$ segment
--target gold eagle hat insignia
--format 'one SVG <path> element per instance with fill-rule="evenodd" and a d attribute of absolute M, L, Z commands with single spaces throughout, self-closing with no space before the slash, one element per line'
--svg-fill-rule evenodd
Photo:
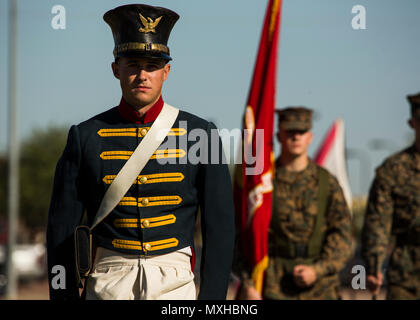
<path fill-rule="evenodd" d="M 140 13 L 139 12 L 140 19 L 144 27 L 140 28 L 139 27 L 139 32 L 147 33 L 152 32 L 152 33 L 156 33 L 156 28 L 163 16 L 161 16 L 157 18 L 154 20 L 148 16 L 147 19 Z"/>

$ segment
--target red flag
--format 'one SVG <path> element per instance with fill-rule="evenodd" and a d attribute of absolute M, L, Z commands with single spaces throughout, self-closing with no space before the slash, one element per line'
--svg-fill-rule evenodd
<path fill-rule="evenodd" d="M 314 162 L 327 169 L 333 174 L 335 175 L 343 191 L 347 203 L 350 209 L 352 206 L 352 195 L 348 179 L 345 156 L 345 134 L 344 121 L 341 119 L 337 119 L 333 124 L 327 133 L 323 141 L 322 141 L 314 158 Z"/>
<path fill-rule="evenodd" d="M 263 276 L 268 263 L 268 231 L 271 215 L 272 183 L 274 158 L 273 153 L 274 117 L 277 58 L 282 0 L 269 0 L 260 42 L 247 104 L 243 120 L 242 153 L 242 165 L 236 167 L 234 189 L 237 224 L 241 233 L 242 249 L 253 271 L 252 277 L 258 291 L 262 293 Z M 253 164 L 251 160 L 255 160 Z"/>

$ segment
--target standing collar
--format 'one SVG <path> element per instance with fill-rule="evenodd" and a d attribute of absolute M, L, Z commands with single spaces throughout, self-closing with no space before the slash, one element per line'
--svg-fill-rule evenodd
<path fill-rule="evenodd" d="M 316 165 L 311 158 L 308 158 L 309 162 L 305 169 L 302 170 L 297 172 L 291 171 L 286 170 L 285 166 L 281 165 L 280 158 L 277 158 L 276 163 L 276 178 L 286 182 L 287 183 L 294 183 L 294 182 L 297 178 L 298 177 L 304 178 L 309 177 L 316 176 L 317 169 Z"/>
<path fill-rule="evenodd" d="M 155 121 L 157 117 L 161 111 L 163 107 L 164 103 L 162 96 L 160 96 L 157 102 L 141 117 L 137 111 L 129 104 L 125 100 L 122 96 L 120 103 L 117 108 L 120 114 L 125 120 L 138 124 L 142 124 L 149 123 Z"/>

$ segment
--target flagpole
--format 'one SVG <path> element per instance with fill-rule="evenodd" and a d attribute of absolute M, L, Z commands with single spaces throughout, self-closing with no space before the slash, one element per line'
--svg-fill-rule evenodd
<path fill-rule="evenodd" d="M 241 233 L 241 249 L 248 262 L 251 271 L 250 277 L 256 290 L 260 295 L 263 289 L 264 274 L 268 264 L 268 232 L 271 215 L 273 163 L 273 142 L 277 60 L 281 15 L 282 0 L 269 0 L 266 11 L 249 92 L 243 119 L 242 154 L 242 166 L 238 167 L 234 190 L 236 201 L 236 209 L 237 219 Z M 255 168 L 247 160 L 247 156 L 255 150 Z M 257 141 L 258 133 L 262 133 L 263 143 Z M 257 167 L 263 170 L 256 171 Z"/>
<path fill-rule="evenodd" d="M 19 211 L 19 142 L 17 130 L 17 119 L 18 111 L 16 90 L 17 78 L 17 6 L 18 8 L 17 0 L 9 0 L 9 68 L 8 72 L 9 82 L 9 94 L 8 98 L 9 110 L 9 143 L 8 188 L 8 212 L 9 216 L 7 262 L 7 277 L 8 281 L 7 288 L 7 299 L 17 299 L 17 275 L 13 263 L 13 254 L 16 242 L 17 226 Z"/>

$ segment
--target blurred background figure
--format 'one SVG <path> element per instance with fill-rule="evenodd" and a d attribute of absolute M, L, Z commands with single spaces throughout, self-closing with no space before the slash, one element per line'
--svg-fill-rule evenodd
<path fill-rule="evenodd" d="M 326 170 L 315 164 L 308 156 L 308 148 L 312 140 L 312 110 L 302 107 L 291 107 L 277 111 L 279 127 L 277 137 L 282 146 L 280 156 L 276 159 L 273 183 L 273 208 L 269 233 L 269 263 L 266 271 L 265 286 L 262 297 L 249 282 L 246 291 L 247 298 L 254 299 L 263 298 L 272 300 L 293 299 L 339 299 L 340 280 L 339 273 L 344 267 L 351 254 L 352 244 L 352 232 L 351 215 L 342 190 L 336 178 Z"/>
<path fill-rule="evenodd" d="M 387 255 L 389 245 L 393 242 L 394 246 L 386 275 L 388 283 L 387 299 L 420 299 L 420 93 L 406 97 L 411 105 L 411 117 L 408 121 L 409 126 L 415 131 L 415 141 L 413 145 L 389 157 L 376 170 L 376 175 L 370 190 L 362 237 L 362 252 L 367 268 L 367 283 L 369 290 L 376 296 L 384 280 L 382 269 L 382 264 Z"/>

